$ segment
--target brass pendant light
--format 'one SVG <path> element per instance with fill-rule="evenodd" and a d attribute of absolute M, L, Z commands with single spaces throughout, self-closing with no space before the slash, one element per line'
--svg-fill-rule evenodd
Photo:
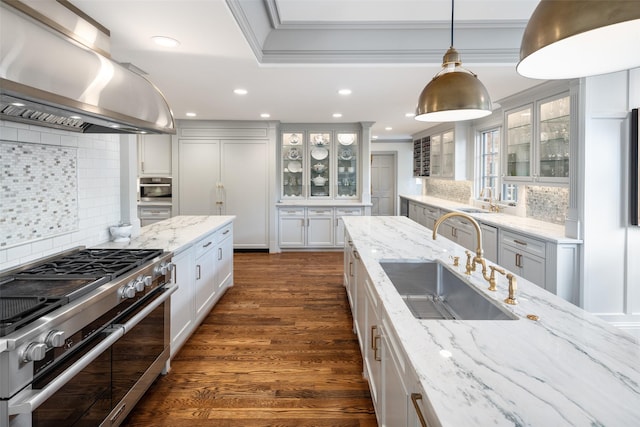
<path fill-rule="evenodd" d="M 460 121 L 480 118 L 491 114 L 491 103 L 489 95 L 486 89 L 475 74 L 461 67 L 462 62 L 458 53 L 453 47 L 454 21 L 454 1 L 452 0 L 451 17 L 451 46 L 443 57 L 442 69 L 424 88 L 419 98 L 415 119 L 420 121 L 433 122 L 443 122 Z"/>
<path fill-rule="evenodd" d="M 544 79 L 565 79 L 596 75 L 640 67 L 640 0 L 561 0 L 542 0 L 532 14 L 524 33 L 520 50 L 520 61 L 517 67 L 518 73 L 526 77 Z"/>

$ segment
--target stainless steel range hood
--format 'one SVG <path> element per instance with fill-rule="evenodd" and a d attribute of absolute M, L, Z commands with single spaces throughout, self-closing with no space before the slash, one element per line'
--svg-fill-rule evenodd
<path fill-rule="evenodd" d="M 175 133 L 175 124 L 172 113 L 165 99 L 158 89 L 142 75 L 134 72 L 104 55 L 47 26 L 23 12 L 13 7 L 17 4 L 23 6 L 20 2 L 8 2 L 4 0 L 0 3 L 0 119 L 87 133 Z"/>

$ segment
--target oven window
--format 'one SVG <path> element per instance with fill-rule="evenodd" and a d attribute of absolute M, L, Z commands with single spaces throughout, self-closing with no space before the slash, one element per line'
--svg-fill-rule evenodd
<path fill-rule="evenodd" d="M 88 426 L 98 426 L 111 411 L 111 351 L 104 352 L 83 370 L 75 376 L 51 397 L 38 407 L 32 414 L 32 423 L 33 427 Z M 61 374 L 83 355 L 90 350 L 93 346 L 86 346 L 62 364 L 33 383 L 33 389 L 43 389 L 47 384 Z M 107 333 L 101 333 L 103 339 Z"/>
<path fill-rule="evenodd" d="M 117 404 L 156 360 L 165 348 L 164 338 L 165 334 L 164 304 L 162 304 L 122 337 L 112 346 L 113 368 L 113 400 Z M 119 319 L 120 323 L 125 323 L 128 319 Z"/>

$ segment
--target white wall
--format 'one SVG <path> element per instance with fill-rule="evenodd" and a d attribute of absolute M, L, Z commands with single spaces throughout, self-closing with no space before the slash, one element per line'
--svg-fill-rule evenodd
<path fill-rule="evenodd" d="M 580 190 L 582 210 L 582 234 L 584 238 L 582 268 L 583 288 L 581 305 L 587 310 L 640 337 L 640 228 L 629 225 L 628 203 L 629 199 L 629 113 L 632 108 L 640 106 L 640 69 L 629 72 L 619 72 L 585 79 L 581 96 L 583 144 L 580 148 Z"/>
<path fill-rule="evenodd" d="M 78 246 L 93 246 L 109 240 L 109 226 L 118 224 L 121 220 L 120 207 L 120 137 L 116 135 L 95 135 L 81 134 L 10 122 L 0 121 L 0 139 L 7 141 L 78 147 L 78 212 L 79 218 L 77 230 L 69 233 L 0 249 L 0 271 L 36 259 Z M 1 185 L 11 185 L 10 181 L 0 177 Z"/>
<path fill-rule="evenodd" d="M 413 177 L 413 142 L 398 142 L 372 141 L 371 146 L 371 153 L 382 152 L 397 152 L 397 195 L 420 195 L 422 192 L 422 180 Z M 399 215 L 399 201 L 396 201 L 396 207 Z"/>

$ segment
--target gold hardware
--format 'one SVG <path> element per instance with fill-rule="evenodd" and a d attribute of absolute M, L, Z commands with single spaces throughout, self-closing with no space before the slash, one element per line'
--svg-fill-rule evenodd
<path fill-rule="evenodd" d="M 474 269 L 472 265 L 472 253 L 468 251 L 465 251 L 466 257 L 465 274 L 469 276 Z"/>
<path fill-rule="evenodd" d="M 509 292 L 508 297 L 503 301 L 508 304 L 514 305 L 518 304 L 518 302 L 515 296 L 515 293 L 517 289 L 517 284 L 516 277 L 512 274 L 510 273 L 506 275 L 506 276 L 509 282 Z"/>
<path fill-rule="evenodd" d="M 536 321 L 540 320 L 539 319 L 539 316 L 532 314 L 528 314 L 526 317 L 531 320 Z"/>
<path fill-rule="evenodd" d="M 461 217 L 468 220 L 473 226 L 476 232 L 476 239 L 477 243 L 476 254 L 472 261 L 470 261 L 470 256 L 467 252 L 467 268 L 464 274 L 469 274 L 476 269 L 476 264 L 481 264 L 483 267 L 483 276 L 488 280 L 489 280 L 486 275 L 486 265 L 483 257 L 482 240 L 482 234 L 481 229 L 477 221 L 466 213 L 458 212 L 449 212 L 449 213 L 442 215 L 434 224 L 432 236 L 433 240 L 436 240 L 437 234 L 437 230 L 441 223 L 454 216 Z"/>
<path fill-rule="evenodd" d="M 453 266 L 458 267 L 459 265 L 459 261 L 460 257 L 458 256 L 450 256 L 450 260 L 451 258 L 453 261 Z"/>
<path fill-rule="evenodd" d="M 505 270 L 496 266 L 491 265 L 493 266 L 490 266 L 491 272 L 489 280 L 489 288 L 487 288 L 491 291 L 496 291 L 496 284 L 495 273 L 496 271 L 501 274 L 504 275 L 506 274 Z"/>
<path fill-rule="evenodd" d="M 418 400 L 422 400 L 422 395 L 419 393 L 411 393 L 411 399 L 415 410 L 418 416 L 420 423 L 422 427 L 428 427 L 428 425 L 423 415 L 420 407 L 418 403 Z"/>
<path fill-rule="evenodd" d="M 382 360 L 381 357 L 378 352 L 379 348 L 377 344 L 376 344 L 374 348 L 374 358 L 376 361 L 380 361 Z M 374 342 L 381 339 L 381 337 L 380 335 L 376 335 L 374 339 Z"/>
<path fill-rule="evenodd" d="M 513 239 L 514 243 L 525 246 L 527 246 L 527 244 L 528 243 L 524 242 L 514 239 L 514 241 Z"/>

